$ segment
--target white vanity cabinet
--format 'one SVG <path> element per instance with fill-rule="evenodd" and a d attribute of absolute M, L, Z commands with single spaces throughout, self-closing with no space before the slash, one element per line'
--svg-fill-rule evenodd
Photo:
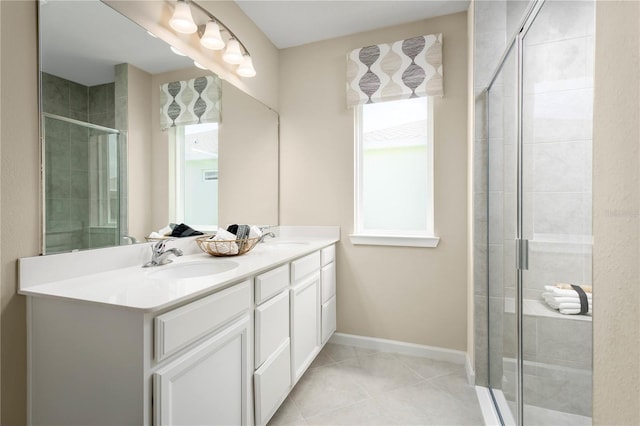
<path fill-rule="evenodd" d="M 153 281 L 144 281 L 147 271 L 136 265 L 120 275 L 109 272 L 102 276 L 70 280 L 69 291 L 86 291 L 87 286 L 97 293 L 94 299 L 82 299 L 82 292 L 69 297 L 46 290 L 23 290 L 27 296 L 28 338 L 28 424 L 33 425 L 63 424 L 68 425 L 262 425 L 268 422 L 335 330 L 335 248 L 325 243 L 304 251 L 283 250 L 280 256 L 268 257 L 270 248 L 255 256 L 244 258 L 251 265 L 233 278 L 205 285 L 198 293 L 187 293 L 188 297 L 169 299 L 169 291 L 178 292 L 187 284 L 202 285 L 202 278 L 168 285 Z M 127 302 L 139 299 L 142 287 L 149 290 L 148 297 L 153 300 L 171 300 L 160 305 Z M 113 276 L 119 279 L 107 293 Z"/>
<path fill-rule="evenodd" d="M 321 329 L 320 268 L 320 251 L 291 262 L 291 276 L 292 280 L 291 299 L 292 375 L 294 384 L 298 381 L 321 349 Z"/>

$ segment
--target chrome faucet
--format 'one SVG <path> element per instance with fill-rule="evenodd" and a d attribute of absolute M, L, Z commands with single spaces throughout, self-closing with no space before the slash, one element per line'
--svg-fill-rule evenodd
<path fill-rule="evenodd" d="M 277 236 L 272 232 L 266 232 L 265 234 L 264 232 L 258 241 L 258 243 L 263 243 L 265 238 L 268 236 L 272 238 L 274 238 Z"/>
<path fill-rule="evenodd" d="M 172 259 L 167 258 L 171 255 L 174 255 L 178 257 L 183 255 L 183 251 L 177 248 L 173 248 L 165 250 L 165 245 L 168 240 L 160 240 L 152 246 L 152 256 L 151 260 L 143 265 L 143 267 L 152 267 L 167 264 L 172 262 Z"/>

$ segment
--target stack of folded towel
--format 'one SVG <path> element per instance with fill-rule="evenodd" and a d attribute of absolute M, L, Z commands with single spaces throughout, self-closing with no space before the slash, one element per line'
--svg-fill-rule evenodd
<path fill-rule="evenodd" d="M 579 314 L 591 314 L 592 310 L 592 286 L 580 286 L 560 283 L 553 286 L 545 286 L 546 291 L 542 295 L 546 303 L 552 308 L 557 310 L 562 314 L 572 315 Z"/>
<path fill-rule="evenodd" d="M 248 238 L 258 238 L 262 236 L 262 233 L 258 227 L 254 225 L 251 226 L 247 225 L 231 225 L 225 230 L 219 227 L 215 235 L 208 239 L 212 241 L 223 241 L 216 244 L 216 248 L 219 253 L 231 255 L 238 254 L 239 250 L 238 244 L 243 244 L 242 242 L 238 243 L 237 240 L 242 240 Z"/>

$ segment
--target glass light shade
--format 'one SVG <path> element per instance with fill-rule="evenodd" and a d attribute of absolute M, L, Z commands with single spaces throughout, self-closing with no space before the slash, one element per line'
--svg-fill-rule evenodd
<path fill-rule="evenodd" d="M 253 66 L 252 59 L 249 54 L 245 54 L 241 63 L 237 69 L 236 73 L 242 77 L 253 77 L 257 74 Z"/>
<path fill-rule="evenodd" d="M 243 55 L 241 51 L 239 42 L 235 39 L 231 38 L 228 43 L 227 47 L 223 55 L 223 60 L 230 64 L 240 64 L 243 60 Z"/>
<path fill-rule="evenodd" d="M 219 25 L 213 21 L 209 21 L 206 25 L 204 33 L 200 39 L 200 43 L 206 48 L 213 50 L 220 50 L 224 48 L 225 44 L 221 37 Z"/>
<path fill-rule="evenodd" d="M 191 12 L 189 5 L 183 0 L 178 0 L 175 7 L 173 15 L 169 22 L 170 26 L 177 32 L 187 34 L 191 34 L 197 31 L 197 26 L 194 21 Z"/>

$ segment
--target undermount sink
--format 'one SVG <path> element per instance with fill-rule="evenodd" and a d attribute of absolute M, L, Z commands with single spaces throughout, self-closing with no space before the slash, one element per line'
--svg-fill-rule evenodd
<path fill-rule="evenodd" d="M 219 274 L 232 270 L 238 267 L 238 262 L 228 260 L 214 261 L 193 262 L 171 265 L 158 270 L 149 272 L 148 277 L 166 280 L 177 280 L 181 279 L 201 277 Z"/>

